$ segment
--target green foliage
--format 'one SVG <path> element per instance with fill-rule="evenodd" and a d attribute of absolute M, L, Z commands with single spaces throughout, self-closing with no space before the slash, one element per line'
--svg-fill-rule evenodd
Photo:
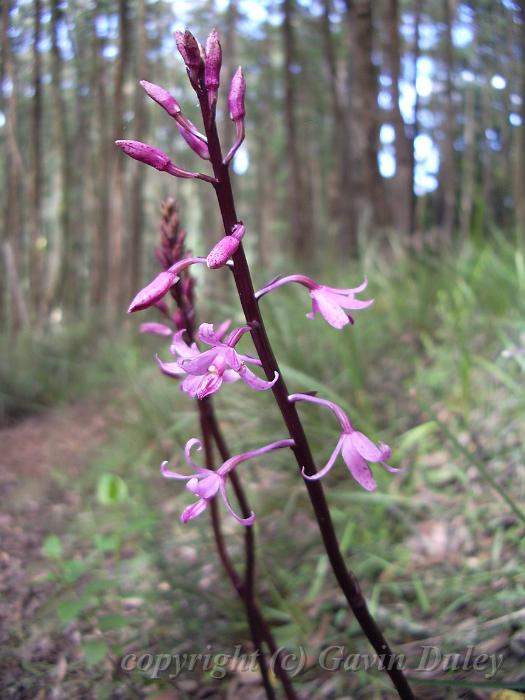
<path fill-rule="evenodd" d="M 391 257 L 365 256 L 361 269 L 325 270 L 317 278 L 332 285 L 357 283 L 366 270 L 376 304 L 356 315 L 356 326 L 337 333 L 320 319 L 306 321 L 309 299 L 300 288 L 283 288 L 261 302 L 269 333 L 291 392 L 314 390 L 343 404 L 360 430 L 393 446 L 392 463 L 403 468 L 399 477 L 374 469 L 380 488 L 367 494 L 354 485 L 341 459 L 324 481 L 343 551 L 364 586 L 371 606 L 394 643 L 438 634 L 444 649 L 455 650 L 462 634 L 460 622 L 471 617 L 487 622 L 475 634 L 490 635 L 490 623 L 519 607 L 525 581 L 519 562 L 524 553 L 522 531 L 515 509 L 525 494 L 522 385 L 525 372 L 522 251 L 502 237 L 494 248 L 473 244 L 438 258 L 425 255 L 410 260 L 392 245 Z M 83 506 L 65 536 L 49 535 L 42 546 L 60 590 L 52 610 L 60 625 L 81 628 L 85 665 L 94 667 L 109 654 L 117 659 L 122 649 L 170 651 L 191 638 L 193 650 L 213 640 L 214 648 L 229 649 L 246 634 L 241 608 L 219 568 L 206 516 L 185 527 L 177 519 L 188 499 L 183 489 L 161 479 L 158 466 L 164 458 L 179 466 L 185 440 L 200 433 L 193 403 L 179 391 L 178 383 L 162 376 L 150 358 L 155 351 L 168 356 L 161 339 L 141 337 L 139 351 L 131 345 L 119 353 L 119 420 L 102 452 L 74 485 Z M 260 593 L 264 610 L 274 623 L 278 644 L 316 644 L 320 617 L 328 621 L 323 643 L 350 643 L 355 653 L 367 653 L 358 629 L 339 601 L 297 468 L 283 451 L 239 470 L 257 517 Z M 282 436 L 282 425 L 270 395 L 252 392 L 240 384 L 226 387 L 213 399 L 231 450 L 240 451 Z M 299 407 L 317 461 L 321 465 L 331 451 L 339 428 L 331 414 L 311 406 Z M 441 532 L 450 525 L 446 550 L 435 560 L 419 560 L 418 550 L 423 532 Z M 224 518 L 227 542 L 237 564 L 242 567 L 242 531 Z M 240 319 L 237 307 L 203 314 L 202 320 Z M 243 338 L 243 350 L 250 351 L 249 338 Z"/>

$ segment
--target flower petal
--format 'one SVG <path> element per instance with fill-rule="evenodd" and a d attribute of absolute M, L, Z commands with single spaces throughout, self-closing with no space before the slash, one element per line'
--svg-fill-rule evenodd
<path fill-rule="evenodd" d="M 359 431 L 352 431 L 349 438 L 357 451 L 365 460 L 373 462 L 379 462 L 386 458 L 380 448 L 375 445 L 369 438 Z"/>
<path fill-rule="evenodd" d="M 184 376 L 186 373 L 180 366 L 178 362 L 170 362 L 166 363 L 161 360 L 157 354 L 155 358 L 159 367 L 162 372 L 168 376 L 177 377 Z"/>
<path fill-rule="evenodd" d="M 345 309 L 353 309 L 357 310 L 366 308 L 374 303 L 374 299 L 364 300 L 355 299 L 352 295 L 344 296 L 346 295 L 340 295 L 330 292 L 325 291 L 324 294 L 325 299 Z"/>
<path fill-rule="evenodd" d="M 246 518 L 242 518 L 235 513 L 228 499 L 224 480 L 222 480 L 220 486 L 220 492 L 225 505 L 230 514 L 234 517 L 236 521 L 245 526 L 249 526 L 252 525 L 256 518 L 255 513 L 252 511 L 250 516 Z"/>
<path fill-rule="evenodd" d="M 262 366 L 262 362 L 259 358 L 248 355 L 237 353 L 238 358 L 243 362 L 246 362 L 254 364 L 258 366 Z"/>
<path fill-rule="evenodd" d="M 207 323 L 202 323 L 199 327 L 197 335 L 200 341 L 204 343 L 213 347 L 221 343 L 221 339 L 218 335 L 214 330 L 213 324 Z"/>
<path fill-rule="evenodd" d="M 362 456 L 358 453 L 351 440 L 350 435 L 346 435 L 343 440 L 342 449 L 342 455 L 344 460 L 354 479 L 364 488 L 369 491 L 375 490 L 376 484 L 373 478 L 370 468 Z"/>
<path fill-rule="evenodd" d="M 316 300 L 319 312 L 328 323 L 333 327 L 339 330 L 349 323 L 348 315 L 340 308 L 340 306 L 334 303 L 320 290 L 314 290 L 309 293 L 311 297 Z"/>
<path fill-rule="evenodd" d="M 223 480 L 216 472 L 212 472 L 206 477 L 202 479 L 197 479 L 195 484 L 192 483 L 190 489 L 190 481 L 185 488 L 192 491 L 195 495 L 208 500 L 214 497 L 217 493 Z"/>
<path fill-rule="evenodd" d="M 233 383 L 239 380 L 241 378 L 240 377 L 239 373 L 234 370 L 230 369 L 226 369 L 222 374 L 222 378 L 224 383 Z"/>
<path fill-rule="evenodd" d="M 196 398 L 200 387 L 202 383 L 202 376 L 187 375 L 181 384 L 180 388 L 184 392 L 193 398 Z"/>
<path fill-rule="evenodd" d="M 279 377 L 278 373 L 276 371 L 273 381 L 267 381 L 260 378 L 256 375 L 243 364 L 238 371 L 243 381 L 251 388 L 255 390 L 267 390 L 273 387 Z"/>
<path fill-rule="evenodd" d="M 198 399 L 202 399 L 214 393 L 219 390 L 222 384 L 223 380 L 222 375 L 210 373 L 202 378 L 200 386 L 197 391 L 196 396 Z"/>
<path fill-rule="evenodd" d="M 193 359 L 199 352 L 195 342 L 190 346 L 183 340 L 183 336 L 186 331 L 183 329 L 174 334 L 170 350 L 172 354 L 184 359 Z"/>
<path fill-rule="evenodd" d="M 194 479 L 193 475 L 184 475 L 174 471 L 168 469 L 168 461 L 163 461 L 160 466 L 160 470 L 163 477 L 171 479 L 186 480 Z"/>
<path fill-rule="evenodd" d="M 303 466 L 302 470 L 302 474 L 305 479 L 312 481 L 320 479 L 328 473 L 334 464 L 341 450 L 342 442 L 345 436 L 341 436 L 338 441 L 326 465 L 319 471 L 314 475 L 311 476 L 306 474 Z"/>
<path fill-rule="evenodd" d="M 196 438 L 190 438 L 186 443 L 184 450 L 186 462 L 199 474 L 208 475 L 213 472 L 211 470 L 201 467 L 193 462 L 191 455 L 191 451 L 193 447 L 197 447 L 197 451 L 202 451 L 202 444 L 200 440 Z"/>
<path fill-rule="evenodd" d="M 203 375 L 209 372 L 209 366 L 213 365 L 215 359 L 220 351 L 220 349 L 212 348 L 204 352 L 191 359 L 185 359 L 181 360 L 181 366 L 188 374 L 197 375 Z"/>
<path fill-rule="evenodd" d="M 202 514 L 206 508 L 208 503 L 205 499 L 199 499 L 199 500 L 185 508 L 180 518 L 182 523 L 184 524 Z"/>

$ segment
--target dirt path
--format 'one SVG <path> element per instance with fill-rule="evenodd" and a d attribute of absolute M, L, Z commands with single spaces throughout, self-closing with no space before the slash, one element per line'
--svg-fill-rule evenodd
<path fill-rule="evenodd" d="M 94 456 L 107 437 L 108 407 L 92 399 L 86 399 L 74 405 L 51 410 L 0 430 L 0 492 L 2 496 L 2 507 L 0 513 L 0 647 L 3 651 L 0 657 L 0 694 L 2 698 L 40 698 L 37 692 L 25 687 L 20 667 L 21 661 L 57 663 L 56 650 L 50 638 L 44 634 L 35 638 L 32 619 L 47 599 L 52 585 L 44 580 L 47 564 L 42 554 L 42 543 L 49 534 L 63 532 L 78 507 L 78 493 L 67 488 L 68 478 L 74 479 Z"/>

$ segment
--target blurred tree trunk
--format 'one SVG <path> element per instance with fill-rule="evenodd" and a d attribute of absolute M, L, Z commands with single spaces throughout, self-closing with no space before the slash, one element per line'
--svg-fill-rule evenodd
<path fill-rule="evenodd" d="M 274 260 L 274 234 L 276 198 L 275 193 L 275 177 L 276 167 L 272 150 L 272 141 L 276 124 L 274 116 L 275 88 L 271 57 L 273 53 L 273 41 L 270 33 L 266 32 L 262 49 L 264 58 L 260 100 L 261 117 L 260 134 L 258 141 L 258 190 L 261 198 L 260 205 L 256 210 L 258 217 L 258 255 L 262 266 L 267 269 Z"/>
<path fill-rule="evenodd" d="M 21 251 L 22 215 L 20 200 L 25 188 L 24 167 L 18 140 L 17 127 L 18 121 L 16 96 L 18 88 L 15 77 L 9 36 L 10 6 L 7 0 L 2 1 L 2 59 L 3 79 L 2 86 L 7 85 L 11 89 L 3 90 L 5 117 L 5 188 L 3 236 L 4 240 L 5 288 L 9 302 L 8 314 L 9 330 L 15 333 L 28 324 L 27 310 L 21 287 Z"/>
<path fill-rule="evenodd" d="M 62 85 L 62 71 L 63 63 L 59 40 L 59 24 L 63 17 L 63 11 L 58 0 L 51 0 L 51 80 L 53 144 L 57 154 L 58 166 L 54 170 L 52 184 L 53 191 L 57 193 L 56 215 L 57 225 L 53 227 L 48 248 L 46 282 L 43 304 L 46 311 L 56 299 L 58 292 L 63 300 L 74 293 L 71 287 L 73 274 L 70 266 L 72 262 L 70 254 L 68 191 L 70 180 L 66 109 Z"/>
<path fill-rule="evenodd" d="M 51 0 L 51 85 L 54 113 L 53 117 L 54 131 L 54 139 L 57 151 L 59 162 L 56 174 L 56 189 L 59 198 L 58 205 L 58 224 L 54 244 L 50 249 L 49 267 L 46 294 L 46 306 L 52 303 L 60 285 L 62 298 L 73 295 L 76 284 L 74 278 L 72 252 L 73 242 L 70 237 L 69 188 L 71 184 L 69 161 L 68 132 L 68 126 L 66 114 L 66 104 L 62 87 L 62 76 L 63 62 L 59 39 L 59 24 L 63 19 L 63 9 L 60 4 L 60 0 Z"/>
<path fill-rule="evenodd" d="M 124 301 L 126 285 L 124 281 L 125 273 L 123 262 L 123 252 L 125 228 L 124 189 L 124 178 L 125 156 L 111 143 L 109 147 L 110 177 L 109 244 L 108 296 L 107 300 L 109 313 L 119 307 Z M 124 135 L 124 84 L 129 51 L 129 37 L 128 0 L 118 0 L 119 33 L 119 52 L 116 61 L 113 94 L 113 111 L 112 142 L 116 141 Z"/>
<path fill-rule="evenodd" d="M 143 192 L 144 172 L 142 164 L 136 162 L 132 180 L 132 206 L 131 239 L 129 249 L 130 278 L 126 296 L 133 295 L 133 291 L 140 288 L 142 273 L 144 210 Z M 147 45 L 146 26 L 146 0 L 138 0 L 137 4 L 136 33 L 136 74 L 137 78 L 135 92 L 134 122 L 133 131 L 134 137 L 139 140 L 145 139 L 147 125 L 145 103 L 145 94 L 137 79 L 144 79 L 147 73 L 146 60 Z"/>
<path fill-rule="evenodd" d="M 400 108 L 400 98 L 399 85 L 401 66 L 400 32 L 399 25 L 399 5 L 398 0 L 388 0 L 387 5 L 386 19 L 387 27 L 387 51 L 392 83 L 392 99 L 393 107 L 392 116 L 395 132 L 396 173 L 394 181 L 394 201 L 395 205 L 392 209 L 396 226 L 401 233 L 410 233 L 413 225 L 413 217 L 412 213 L 413 201 L 412 191 L 414 158 L 413 157 L 414 146 L 412 137 L 408 135 L 409 127 L 405 125 Z"/>
<path fill-rule="evenodd" d="M 332 8 L 331 0 L 323 0 L 323 12 L 321 18 L 321 28 L 323 40 L 323 47 L 327 70 L 332 114 L 332 145 L 334 158 L 337 164 L 335 168 L 330 172 L 328 181 L 330 214 L 338 230 L 338 254 L 346 256 L 355 255 L 357 251 L 357 237 L 354 204 L 350 178 L 351 158 L 351 147 L 346 113 L 343 104 L 340 87 L 341 82 L 339 77 L 330 20 Z"/>
<path fill-rule="evenodd" d="M 451 241 L 455 223 L 456 197 L 455 156 L 454 152 L 455 124 L 455 113 L 453 95 L 453 65 L 454 61 L 452 35 L 452 25 L 455 12 L 456 0 L 446 0 L 443 4 L 445 29 L 444 46 L 444 57 L 446 74 L 445 91 L 445 139 L 443 144 L 442 165 L 440 174 L 443 202 L 443 210 L 442 225 L 445 239 Z"/>
<path fill-rule="evenodd" d="M 470 233 L 474 200 L 476 169 L 476 145 L 475 96 L 474 87 L 469 88 L 467 87 L 465 96 L 464 119 L 463 134 L 464 148 L 462 160 L 461 179 L 461 194 L 459 220 L 460 233 L 463 240 L 467 239 Z"/>
<path fill-rule="evenodd" d="M 292 231 L 292 251 L 300 258 L 309 257 L 313 248 L 313 235 L 311 201 L 308 195 L 305 173 L 304 153 L 299 153 L 299 140 L 298 123 L 296 109 L 297 104 L 295 78 L 294 74 L 296 70 L 295 40 L 293 26 L 294 0 L 284 0 L 283 5 L 284 15 L 283 26 L 285 103 L 284 107 L 287 141 L 287 151 L 289 168 L 291 195 L 290 200 L 289 215 Z"/>
<path fill-rule="evenodd" d="M 377 157 L 379 141 L 377 70 L 372 61 L 373 41 L 374 32 L 371 0 L 346 0 L 348 27 L 351 40 L 352 66 L 351 121 L 353 190 L 356 200 L 356 208 L 359 213 L 359 230 L 369 234 L 373 223 L 383 227 L 389 222 L 389 213 Z"/>
<path fill-rule="evenodd" d="M 92 31 L 93 38 L 92 49 L 92 71 L 90 81 L 95 99 L 96 130 L 99 138 L 93 143 L 94 152 L 93 159 L 95 166 L 95 187 L 97 207 L 95 214 L 95 236 L 92 242 L 90 273 L 90 296 L 91 306 L 100 307 L 107 295 L 109 265 L 108 261 L 109 251 L 108 239 L 109 235 L 109 176 L 110 170 L 108 166 L 116 156 L 112 150 L 108 151 L 109 134 L 108 101 L 106 93 L 106 82 L 107 78 L 103 55 L 105 44 L 105 39 L 97 34 L 97 20 L 103 13 L 103 1 L 99 0 L 94 11 Z"/>
<path fill-rule="evenodd" d="M 42 5 L 41 0 L 34 0 L 33 9 L 33 46 L 32 50 L 33 94 L 31 117 L 31 161 L 30 192 L 29 223 L 30 234 L 29 259 L 31 302 L 38 322 L 41 302 L 43 263 L 42 247 L 40 243 L 42 223 L 42 213 L 41 209 L 43 176 L 42 159 L 42 141 L 41 137 L 42 123 L 42 97 L 41 58 L 39 45 L 41 40 L 41 21 Z"/>
<path fill-rule="evenodd" d="M 422 9 L 422 0 L 414 0 L 414 47 L 413 51 L 414 57 L 414 92 L 415 96 L 414 109 L 414 122 L 412 131 L 411 168 L 412 177 L 411 192 L 410 223 L 410 232 L 413 236 L 417 235 L 418 226 L 417 217 L 417 207 L 416 184 L 415 177 L 416 173 L 415 148 L 415 141 L 419 133 L 419 94 L 417 90 L 417 83 L 418 63 L 420 55 L 420 29 Z M 420 248 L 422 244 L 422 239 L 418 236 Z"/>

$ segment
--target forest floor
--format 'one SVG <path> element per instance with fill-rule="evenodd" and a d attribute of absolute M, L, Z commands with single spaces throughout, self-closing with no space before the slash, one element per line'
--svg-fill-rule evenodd
<path fill-rule="evenodd" d="M 44 553 L 46 538 L 66 535 L 82 507 L 82 492 L 68 486 L 81 478 L 108 439 L 108 426 L 118 421 L 113 403 L 89 398 L 69 406 L 49 410 L 0 431 L 0 486 L 4 504 L 0 519 L 0 621 L 2 654 L 0 660 L 0 696 L 6 700 L 46 700 L 150 697 L 159 700 L 174 700 L 186 698 L 263 698 L 256 676 L 239 679 L 234 672 L 227 683 L 180 680 L 174 690 L 123 684 L 104 694 L 95 689 L 101 676 L 100 668 L 86 662 L 86 645 L 82 646 L 84 630 L 80 621 L 73 619 L 58 630 L 46 613 L 66 584 L 70 596 L 78 582 L 49 577 L 51 552 Z M 419 531 L 407 544 L 411 547 L 413 572 L 435 569 L 437 563 L 460 569 L 462 543 L 469 537 L 464 517 L 456 515 L 452 520 L 424 518 L 419 522 Z M 516 659 L 525 656 L 525 638 L 521 632 L 510 639 L 509 629 L 520 629 L 525 617 L 525 608 L 483 624 L 489 634 L 476 647 L 476 654 L 488 654 L 516 668 Z M 428 619 L 393 622 L 402 636 L 419 638 L 417 642 L 402 645 L 397 650 L 415 660 L 422 646 L 440 646 L 440 635 L 431 635 L 433 627 Z M 450 695 L 438 686 L 419 690 L 418 698 L 457 698 L 511 700 L 525 696 L 511 691 L 469 688 Z M 463 606 L 460 638 L 477 643 L 478 622 L 475 610 L 470 611 Z M 494 556 L 491 537 L 476 544 L 475 557 L 483 560 Z M 105 666 L 102 676 L 119 677 L 115 659 L 97 659 Z M 316 698 L 336 698 L 329 678 L 325 686 L 317 688 Z M 462 674 L 468 686 L 472 668 Z M 441 669 L 427 676 L 436 679 L 443 675 Z M 142 601 L 130 599 L 130 607 L 140 606 Z M 496 582 L 496 590 L 506 584 Z"/>

